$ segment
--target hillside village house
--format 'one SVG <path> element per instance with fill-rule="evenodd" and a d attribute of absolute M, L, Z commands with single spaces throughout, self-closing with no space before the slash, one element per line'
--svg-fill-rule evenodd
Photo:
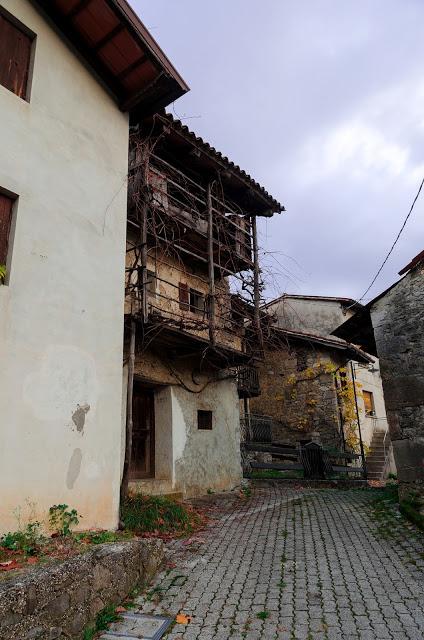
<path fill-rule="evenodd" d="M 239 483 L 241 474 L 239 420 L 239 399 L 258 393 L 256 372 L 252 366 L 260 342 L 258 332 L 244 332 L 247 323 L 258 328 L 260 285 L 256 226 L 258 217 L 268 217 L 283 210 L 282 206 L 248 175 L 180 122 L 165 113 L 135 123 L 130 145 L 130 170 L 125 317 L 126 339 L 124 381 L 127 391 L 125 423 L 132 432 L 132 449 L 126 453 L 126 470 L 131 490 L 158 493 L 178 492 L 186 495 L 231 488 Z M 254 311 L 249 319 L 249 307 Z"/>
<path fill-rule="evenodd" d="M 53 503 L 66 503 L 83 515 L 83 526 L 115 527 L 118 522 L 121 440 L 122 372 L 129 112 L 148 115 L 182 95 L 188 88 L 125 0 L 54 0 L 48 1 L 0 0 L 0 261 L 7 269 L 0 291 L 0 361 L 3 367 L 0 388 L 1 443 L 0 454 L 0 531 L 17 528 L 14 512 L 30 501 L 41 518 Z"/>
<path fill-rule="evenodd" d="M 334 332 L 338 336 L 359 343 L 370 353 L 379 357 L 381 372 L 386 401 L 387 415 L 398 476 L 401 497 L 407 497 L 411 492 L 419 494 L 424 505 L 424 304 L 424 250 L 399 272 L 403 277 L 361 309 Z"/>
<path fill-rule="evenodd" d="M 329 448 L 355 447 L 359 452 L 361 438 L 367 455 L 367 465 L 370 479 L 379 479 L 393 469 L 390 440 L 388 433 L 383 391 L 378 362 L 352 345 L 330 334 L 345 319 L 354 315 L 362 306 L 353 300 L 342 298 L 285 294 L 265 306 L 271 322 L 264 362 L 260 369 L 262 395 L 251 402 L 251 412 L 268 413 L 273 419 L 274 439 L 292 444 L 313 437 Z M 346 407 L 345 390 L 347 382 L 353 392 L 352 375 L 356 379 L 358 415 L 351 392 L 350 407 Z M 357 426 L 359 416 L 360 434 Z"/>

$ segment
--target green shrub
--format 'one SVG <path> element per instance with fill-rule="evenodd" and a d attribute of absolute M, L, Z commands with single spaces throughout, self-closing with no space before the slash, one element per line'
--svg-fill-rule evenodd
<path fill-rule="evenodd" d="M 3 535 L 0 539 L 0 546 L 11 551 L 20 551 L 29 556 L 35 555 L 39 549 L 40 544 L 43 540 L 43 537 L 40 532 L 41 525 L 38 521 L 34 521 L 27 524 L 24 529 L 13 532 L 9 532 Z"/>
<path fill-rule="evenodd" d="M 160 496 L 146 496 L 138 494 L 127 498 L 122 506 L 121 513 L 121 518 L 126 529 L 139 533 L 171 533 L 180 534 L 191 533 L 200 522 L 200 518 L 192 508 L 169 498 Z"/>
<path fill-rule="evenodd" d="M 69 509 L 68 504 L 60 504 L 54 505 L 49 509 L 49 523 L 51 528 L 57 535 L 66 536 L 71 534 L 71 527 L 78 525 L 80 516 L 76 509 Z"/>

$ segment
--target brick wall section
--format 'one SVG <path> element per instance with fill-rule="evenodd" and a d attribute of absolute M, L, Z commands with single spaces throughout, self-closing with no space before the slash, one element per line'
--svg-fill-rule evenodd
<path fill-rule="evenodd" d="M 40 568 L 35 568 L 28 573 L 17 577 L 9 578 L 0 583 L 0 640 L 28 640 L 32 639 L 47 640 L 81 638 L 85 627 L 94 621 L 98 612 L 108 605 L 120 603 L 135 586 L 148 584 L 160 567 L 164 556 L 164 549 L 161 541 L 147 540 L 137 540 L 118 544 L 104 545 L 61 563 Z"/>
<path fill-rule="evenodd" d="M 302 346 L 294 345 L 266 351 L 265 361 L 261 363 L 259 370 L 261 389 L 261 396 L 250 400 L 251 412 L 271 416 L 273 420 L 273 439 L 295 445 L 299 440 L 318 439 L 314 434 L 319 434 L 319 441 L 325 446 L 340 448 L 340 425 L 336 392 L 333 374 L 323 374 L 314 379 L 299 382 L 294 386 L 286 384 L 290 374 L 302 377 L 302 371 L 297 371 L 299 367 L 309 368 L 320 362 L 330 362 L 338 366 L 345 362 L 338 354 L 302 343 Z M 316 405 L 311 404 L 310 400 L 316 400 Z M 305 420 L 306 425 L 300 424 Z"/>
<path fill-rule="evenodd" d="M 371 315 L 380 363 L 388 418 L 396 465 L 401 486 L 401 492 L 405 493 L 410 489 L 417 489 L 424 495 L 424 266 L 422 265 L 406 276 L 382 298 L 372 306 Z"/>

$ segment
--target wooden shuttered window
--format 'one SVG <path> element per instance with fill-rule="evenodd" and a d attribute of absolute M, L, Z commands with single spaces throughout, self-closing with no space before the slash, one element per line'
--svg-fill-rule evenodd
<path fill-rule="evenodd" d="M 189 307 L 190 299 L 190 291 L 188 285 L 185 283 L 180 282 L 179 285 L 179 305 L 180 309 L 186 309 L 186 311 Z"/>
<path fill-rule="evenodd" d="M 33 38 L 26 33 L 0 13 L 0 84 L 20 97 L 24 99 L 27 97 L 27 89 L 31 52 L 31 47 Z"/>
<path fill-rule="evenodd" d="M 11 224 L 13 203 L 13 199 L 3 195 L 0 192 L 0 265 L 6 265 L 8 251 L 9 239 Z"/>
<path fill-rule="evenodd" d="M 371 416 L 375 415 L 374 406 L 374 402 L 373 393 L 368 391 L 363 391 L 363 397 L 366 415 Z"/>

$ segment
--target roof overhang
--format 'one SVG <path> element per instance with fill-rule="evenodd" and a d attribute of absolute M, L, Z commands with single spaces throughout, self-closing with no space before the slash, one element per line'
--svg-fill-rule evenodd
<path fill-rule="evenodd" d="M 148 114 L 171 103 L 190 89 L 186 84 L 135 13 L 125 0 L 32 0 L 35 6 L 42 11 L 52 24 L 74 49 L 85 63 L 114 98 L 123 112 L 139 110 L 144 114 Z"/>
<path fill-rule="evenodd" d="M 219 177 L 219 181 L 232 198 L 236 202 L 242 207 L 244 215 L 269 217 L 286 210 L 283 206 L 246 172 L 200 137 L 194 133 L 185 125 L 170 114 L 161 113 L 154 116 L 155 123 L 160 123 L 166 135 L 163 144 L 172 145 L 175 155 L 180 156 L 184 161 L 185 171 L 190 165 L 198 174 L 209 175 L 211 179 Z"/>
<path fill-rule="evenodd" d="M 370 307 L 366 306 L 332 332 L 332 335 L 347 341 L 360 345 L 368 353 L 377 357 L 378 356 L 371 316 Z"/>
<path fill-rule="evenodd" d="M 362 363 L 373 363 L 373 359 L 361 349 L 347 341 L 335 338 L 333 339 L 303 332 L 294 331 L 273 327 L 272 330 L 276 335 L 287 342 L 294 341 L 300 341 L 308 343 L 311 345 L 319 345 L 326 349 L 331 350 L 344 351 L 349 359 Z"/>

